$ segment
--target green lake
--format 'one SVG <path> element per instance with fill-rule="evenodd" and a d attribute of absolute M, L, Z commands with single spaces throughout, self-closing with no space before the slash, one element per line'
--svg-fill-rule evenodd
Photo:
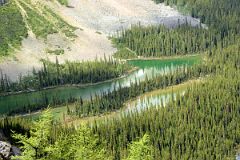
<path fill-rule="evenodd" d="M 100 83 L 95 85 L 91 85 L 83 87 L 77 87 L 73 86 L 65 87 L 59 87 L 55 88 L 36 92 L 24 93 L 15 95 L 1 96 L 0 99 L 0 114 L 6 113 L 12 110 L 20 108 L 29 104 L 38 104 L 42 102 L 45 97 L 48 97 L 50 105 L 52 100 L 56 97 L 64 101 L 71 97 L 76 98 L 82 97 L 84 99 L 88 99 L 93 96 L 102 92 L 112 91 L 115 87 L 116 90 L 120 84 L 122 87 L 131 85 L 129 84 L 135 82 L 136 79 L 141 81 L 145 79 L 147 75 L 149 79 L 154 76 L 163 74 L 168 72 L 169 68 L 176 68 L 177 66 L 188 65 L 190 66 L 201 61 L 201 56 L 197 55 L 198 56 L 190 56 L 178 58 L 173 58 L 157 60 L 131 60 L 127 62 L 139 68 L 139 69 L 126 76 L 122 78 L 106 82 Z"/>

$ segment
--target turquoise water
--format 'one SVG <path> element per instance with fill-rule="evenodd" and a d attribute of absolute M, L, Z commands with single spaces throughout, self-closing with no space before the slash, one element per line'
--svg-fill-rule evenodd
<path fill-rule="evenodd" d="M 169 68 L 174 68 L 178 66 L 181 66 L 186 64 L 190 66 L 200 61 L 200 56 L 193 56 L 189 57 L 157 60 L 132 60 L 127 62 L 134 66 L 139 67 L 139 69 L 130 74 L 125 77 L 111 81 L 89 86 L 81 87 L 72 87 L 74 86 L 66 87 L 59 87 L 52 89 L 44 90 L 36 92 L 26 93 L 15 95 L 4 96 L 0 97 L 0 114 L 6 113 L 10 110 L 21 108 L 29 104 L 39 104 L 47 97 L 49 100 L 50 105 L 52 101 L 57 98 L 63 101 L 67 100 L 71 97 L 76 98 L 82 97 L 84 99 L 88 99 L 92 96 L 99 94 L 104 91 L 104 92 L 111 91 L 115 88 L 117 89 L 120 83 L 121 87 L 130 86 L 131 82 L 135 82 L 136 79 L 141 81 L 145 79 L 147 75 L 149 79 L 154 76 L 163 74 L 169 71 Z"/>

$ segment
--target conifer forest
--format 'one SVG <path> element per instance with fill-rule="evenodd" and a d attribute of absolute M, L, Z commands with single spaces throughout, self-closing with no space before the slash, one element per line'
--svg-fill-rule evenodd
<path fill-rule="evenodd" d="M 140 1 L 134 0 L 125 1 L 107 0 L 100 1 L 68 0 L 0 0 L 0 160 L 128 160 L 240 160 L 240 0 L 144 0 Z M 147 15 L 148 23 L 134 21 L 141 12 L 143 18 Z M 161 8 L 169 16 L 158 15 L 156 10 Z M 172 27 L 173 17 L 181 16 Z M 126 20 L 120 16 L 127 16 L 132 17 Z M 130 26 L 125 26 L 127 20 L 131 22 Z M 159 17 L 164 19 L 152 23 Z M 106 53 L 99 55 L 103 48 Z M 142 4 L 147 9 L 140 10 Z M 132 10 L 127 10 L 132 6 L 137 7 Z M 99 20 L 90 20 L 96 16 Z M 89 19 L 83 24 L 83 18 Z M 91 47 L 84 46 L 91 42 Z M 97 13 L 94 7 L 100 8 Z M 115 29 L 119 22 L 120 28 Z M 152 13 L 153 19 L 149 20 Z M 95 55 L 91 55 L 94 49 Z M 83 10 L 86 14 L 82 15 Z"/>

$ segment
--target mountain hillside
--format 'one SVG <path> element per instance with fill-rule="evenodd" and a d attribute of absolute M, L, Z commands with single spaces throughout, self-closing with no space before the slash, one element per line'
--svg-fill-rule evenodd
<path fill-rule="evenodd" d="M 0 151 L 0 159 L 39 160 L 168 160 L 227 160 L 240 159 L 240 17 L 240 0 L 61 0 L 1 0 L 0 10 Z M 11 155 L 15 145 L 18 156 Z"/>
<path fill-rule="evenodd" d="M 0 12 L 2 17 L 1 20 L 4 25 L 0 27 L 0 38 L 3 42 L 0 46 L 1 50 L 0 54 L 1 56 L 0 69 L 9 76 L 13 80 L 17 79 L 19 74 L 25 74 L 34 67 L 37 69 L 40 67 L 39 59 L 49 59 L 54 62 L 57 56 L 61 63 L 67 60 L 91 60 L 100 57 L 112 55 L 116 50 L 112 45 L 108 37 L 115 34 L 120 30 L 124 28 L 128 28 L 133 24 L 151 25 L 154 24 L 164 24 L 169 27 L 173 27 L 179 24 L 187 21 L 193 25 L 198 25 L 199 21 L 189 16 L 184 16 L 174 9 L 163 4 L 156 5 L 153 1 L 145 0 L 140 1 L 134 0 L 127 1 L 125 0 L 94 0 L 90 1 L 80 0 L 69 0 L 68 2 L 53 0 L 50 1 L 46 0 L 42 1 L 38 0 L 11 0 L 6 4 L 0 7 Z M 11 21 L 6 20 L 11 18 Z"/>

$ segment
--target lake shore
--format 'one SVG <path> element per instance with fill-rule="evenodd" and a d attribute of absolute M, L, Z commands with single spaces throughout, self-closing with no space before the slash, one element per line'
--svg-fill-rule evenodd
<path fill-rule="evenodd" d="M 107 80 L 94 83 L 78 84 L 68 84 L 53 86 L 46 87 L 39 90 L 34 90 L 32 89 L 28 91 L 21 91 L 15 92 L 11 92 L 0 94 L 0 98 L 1 96 L 3 97 L 5 96 L 16 95 L 28 93 L 38 92 L 41 91 L 54 89 L 64 87 L 74 87 L 85 88 L 87 87 L 96 85 L 105 83 L 114 81 L 115 80 L 121 79 L 126 77 L 135 71 L 136 71 L 140 68 L 136 67 L 134 67 L 132 68 L 122 75 L 118 77 Z"/>
<path fill-rule="evenodd" d="M 142 60 L 168 60 L 173 59 L 184 58 L 195 57 L 203 55 L 204 54 L 185 54 L 183 55 L 169 56 L 153 57 L 143 57 L 139 56 L 138 58 L 125 59 L 121 59 L 121 61 L 127 61 Z"/>
<path fill-rule="evenodd" d="M 162 89 L 159 89 L 152 91 L 144 93 L 144 94 L 132 99 L 125 102 L 123 107 L 120 109 L 115 111 L 109 112 L 96 116 L 92 116 L 80 118 L 76 117 L 68 117 L 62 120 L 65 122 L 62 124 L 67 124 L 72 125 L 72 124 L 76 126 L 82 124 L 90 123 L 96 121 L 100 120 L 104 120 L 108 118 L 115 118 L 121 114 L 129 108 L 129 104 L 130 105 L 132 109 L 134 107 L 133 103 L 137 101 L 138 99 L 142 99 L 144 97 L 159 95 L 164 95 L 168 93 L 181 91 L 182 90 L 186 89 L 186 88 L 191 86 L 194 84 L 199 83 L 204 81 L 201 79 L 192 79 L 177 85 L 170 86 L 166 88 Z"/>
<path fill-rule="evenodd" d="M 89 99 L 95 93 L 99 94 L 103 92 L 114 89 L 115 85 L 120 83 L 121 86 L 129 86 L 132 81 L 136 80 L 136 78 L 143 81 L 145 76 L 150 76 L 154 74 L 156 76 L 162 74 L 166 67 L 180 66 L 186 64 L 193 65 L 198 62 L 198 58 L 188 58 L 172 59 L 172 61 L 170 57 L 170 60 L 149 61 L 145 62 L 140 60 L 139 63 L 134 61 L 134 63 L 129 63 L 139 68 L 134 68 L 128 71 L 128 73 L 121 77 L 116 78 L 120 80 L 111 80 L 107 82 L 103 83 L 103 82 L 93 85 L 93 84 L 81 86 L 76 86 L 71 85 L 68 87 L 55 87 L 55 89 L 46 89 L 39 92 L 34 91 L 24 94 L 24 93 L 17 95 L 13 95 L 2 97 L 0 97 L 0 105 L 3 106 L 5 105 L 7 107 L 2 108 L 2 114 L 7 113 L 8 110 L 17 110 L 22 107 L 31 105 L 36 106 L 36 109 L 31 109 L 32 112 L 38 111 L 42 109 L 47 107 L 44 102 L 49 100 L 48 104 L 53 104 L 57 97 L 60 103 L 55 105 L 58 107 L 64 105 L 63 101 L 70 98 L 77 98 L 81 97 L 84 99 Z M 28 113 L 28 111 L 26 110 L 23 112 Z M 39 107 L 37 110 L 37 103 Z M 19 112 L 19 114 L 25 114 L 23 113 Z M 140 70 L 136 69 L 140 68 Z"/>
<path fill-rule="evenodd" d="M 13 92 L 3 93 L 1 94 L 0 92 L 0 96 L 5 96 L 16 95 L 20 94 L 36 92 L 46 90 L 54 89 L 64 87 L 77 87 L 82 88 L 92 86 L 109 82 L 123 78 L 124 78 L 129 75 L 135 71 L 136 71 L 140 68 L 136 67 L 134 67 L 124 73 L 125 74 L 115 78 L 99 82 L 95 83 L 77 84 L 68 84 L 53 86 L 43 88 L 39 90 L 35 90 L 31 89 L 24 91 Z M 128 61 L 146 60 L 171 60 L 183 58 L 190 58 L 199 57 L 203 55 L 201 54 L 189 54 L 185 55 L 170 56 L 156 57 L 143 57 L 128 59 L 120 60 L 124 63 L 126 63 Z"/>

